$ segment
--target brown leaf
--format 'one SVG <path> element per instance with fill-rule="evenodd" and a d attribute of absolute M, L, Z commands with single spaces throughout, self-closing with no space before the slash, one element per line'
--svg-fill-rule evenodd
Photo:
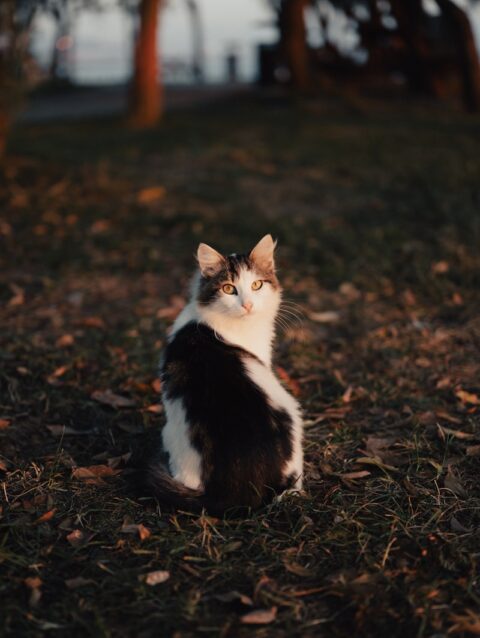
<path fill-rule="evenodd" d="M 356 463 L 372 465 L 378 467 L 383 470 L 390 471 L 399 471 L 394 466 L 384 463 L 383 463 L 381 459 L 377 457 L 370 457 L 366 456 L 364 457 L 360 457 L 354 460 Z"/>
<path fill-rule="evenodd" d="M 159 414 L 163 413 L 163 408 L 162 404 L 153 404 L 144 409 L 146 410 L 145 411 L 155 414 Z"/>
<path fill-rule="evenodd" d="M 102 484 L 103 482 L 102 478 L 114 476 L 122 472 L 121 470 L 115 469 L 107 465 L 98 464 L 100 465 L 96 465 L 85 467 L 77 467 L 72 472 L 72 477 L 82 480 L 90 484 Z"/>
<path fill-rule="evenodd" d="M 231 602 L 238 601 L 246 606 L 253 606 L 253 601 L 250 597 L 239 592 L 234 590 L 223 594 L 218 594 L 213 597 L 221 602 Z"/>
<path fill-rule="evenodd" d="M 39 577 L 35 576 L 36 577 L 28 577 L 24 579 L 24 584 L 30 589 L 35 589 L 39 588 L 43 584 L 41 579 Z"/>
<path fill-rule="evenodd" d="M 32 591 L 29 598 L 29 605 L 34 608 L 39 602 L 41 598 L 42 594 L 40 588 L 42 584 L 42 580 L 38 577 L 27 577 L 24 581 L 25 585 Z"/>
<path fill-rule="evenodd" d="M 55 508 L 46 512 L 38 518 L 35 522 L 37 524 L 49 521 L 53 518 L 56 512 Z"/>
<path fill-rule="evenodd" d="M 6 429 L 10 425 L 11 421 L 12 420 L 6 419 L 0 419 L 0 430 Z"/>
<path fill-rule="evenodd" d="M 308 315 L 309 319 L 315 322 L 322 323 L 335 323 L 340 320 L 340 316 L 338 312 L 334 311 L 325 311 L 323 312 L 310 312 Z"/>
<path fill-rule="evenodd" d="M 91 394 L 91 398 L 103 404 L 109 405 L 110 407 L 117 408 L 127 408 L 131 407 L 135 405 L 135 401 L 126 397 L 121 396 L 114 393 L 110 390 L 101 391 L 97 390 L 99 391 L 95 391 Z"/>
<path fill-rule="evenodd" d="M 73 345 L 74 341 L 74 337 L 70 334 L 65 334 L 58 338 L 56 342 L 56 346 L 59 347 L 67 347 Z"/>
<path fill-rule="evenodd" d="M 261 625 L 268 624 L 272 623 L 275 619 L 277 614 L 277 607 L 275 606 L 268 609 L 259 609 L 255 610 L 243 615 L 240 619 L 242 624 L 248 624 Z"/>
<path fill-rule="evenodd" d="M 437 410 L 435 413 L 438 418 L 448 421 L 455 424 L 461 424 L 462 420 L 455 416 L 451 415 L 446 412 L 441 410 Z"/>
<path fill-rule="evenodd" d="M 96 328 L 100 329 L 104 329 L 106 326 L 104 321 L 101 317 L 91 316 L 90 317 L 86 317 L 81 320 L 80 324 L 86 327 Z"/>
<path fill-rule="evenodd" d="M 88 534 L 83 531 L 78 529 L 74 529 L 71 533 L 66 536 L 66 540 L 76 549 L 85 545 L 90 541 L 94 534 Z"/>
<path fill-rule="evenodd" d="M 295 562 L 286 562 L 284 563 L 286 570 L 298 576 L 305 577 L 312 577 L 315 573 L 314 571 L 305 567 L 294 561 Z"/>
<path fill-rule="evenodd" d="M 343 479 L 353 480 L 354 479 L 364 478 L 370 475 L 372 473 L 366 470 L 359 470 L 361 471 L 356 471 L 348 473 L 340 474 L 338 474 L 339 477 Z"/>
<path fill-rule="evenodd" d="M 450 267 L 448 262 L 444 260 L 442 260 L 437 262 L 433 262 L 431 266 L 431 270 L 433 274 L 444 274 L 448 272 Z"/>
<path fill-rule="evenodd" d="M 138 576 L 139 580 L 144 582 L 150 586 L 155 586 L 162 583 L 167 581 L 170 577 L 170 572 L 165 570 L 157 570 Z"/>
<path fill-rule="evenodd" d="M 480 616 L 479 614 L 467 609 L 467 615 L 459 615 L 451 614 L 450 618 L 455 624 L 447 630 L 449 634 L 457 633 L 466 634 L 464 633 L 480 635 Z"/>
<path fill-rule="evenodd" d="M 461 402 L 473 405 L 480 405 L 480 400 L 479 398 L 476 394 L 465 391 L 461 389 L 460 389 L 455 392 L 455 393 L 457 397 Z"/>
<path fill-rule="evenodd" d="M 142 189 L 137 193 L 137 202 L 141 204 L 149 204 L 156 201 L 162 200 L 166 195 L 166 188 L 163 186 L 155 186 Z"/>
<path fill-rule="evenodd" d="M 153 381 L 152 380 L 151 386 L 154 391 L 158 393 L 160 393 L 162 388 L 162 384 L 160 379 L 158 378 Z"/>
<path fill-rule="evenodd" d="M 460 481 L 459 478 L 455 476 L 452 472 L 451 467 L 449 467 L 446 475 L 444 481 L 444 486 L 458 496 L 464 497 L 467 496 L 467 492 Z"/>
<path fill-rule="evenodd" d="M 67 579 L 65 580 L 65 584 L 68 589 L 77 589 L 77 588 L 96 583 L 93 579 L 86 579 L 82 577 L 76 577 L 78 578 Z"/>
<path fill-rule="evenodd" d="M 289 375 L 289 374 L 282 366 L 277 366 L 276 371 L 279 377 L 289 388 L 294 396 L 298 397 L 301 393 L 301 389 L 299 383 Z"/>
<path fill-rule="evenodd" d="M 147 527 L 140 523 L 137 527 L 139 536 L 141 541 L 145 540 L 151 536 L 151 532 Z"/>
<path fill-rule="evenodd" d="M 468 440 L 476 438 L 474 434 L 468 433 L 458 430 L 456 430 L 437 424 L 438 429 L 443 439 L 445 439 L 445 435 L 449 435 L 462 440 Z"/>

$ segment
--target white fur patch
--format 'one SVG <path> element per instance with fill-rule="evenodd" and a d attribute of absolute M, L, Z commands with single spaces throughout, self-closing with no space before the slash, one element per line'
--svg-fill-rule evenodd
<path fill-rule="evenodd" d="M 272 408 L 285 410 L 289 415 L 292 420 L 292 444 L 293 450 L 292 457 L 288 462 L 283 471 L 284 476 L 288 477 L 293 474 L 298 477 L 295 486 L 296 489 L 301 489 L 302 485 L 303 461 L 303 451 L 302 447 L 303 431 L 303 425 L 299 403 L 294 398 L 281 384 L 270 368 L 257 361 L 245 358 L 244 363 L 247 373 L 251 379 L 265 394 Z"/>
<path fill-rule="evenodd" d="M 202 467 L 201 458 L 199 454 L 193 447 L 189 438 L 189 430 L 186 418 L 186 414 L 181 400 L 177 400 L 171 401 L 164 398 L 164 403 L 167 420 L 167 422 L 162 432 L 163 449 L 169 454 L 169 461 L 170 471 L 174 479 L 193 489 L 202 489 L 202 479 L 201 481 Z"/>
<path fill-rule="evenodd" d="M 222 294 L 212 303 L 205 306 L 197 304 L 196 310 L 198 314 L 198 318 L 212 328 L 216 334 L 231 344 L 239 346 L 255 355 L 270 366 L 273 340 L 275 335 L 275 319 L 281 300 L 281 292 L 265 281 L 259 290 L 252 290 L 252 282 L 262 278 L 260 274 L 243 267 L 234 282 L 238 294 L 234 295 Z M 251 302 L 252 306 L 251 312 L 247 313 L 241 305 L 247 302 Z"/>

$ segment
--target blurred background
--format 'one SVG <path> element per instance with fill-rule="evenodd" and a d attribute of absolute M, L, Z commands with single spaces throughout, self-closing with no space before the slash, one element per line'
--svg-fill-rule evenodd
<path fill-rule="evenodd" d="M 1 116 L 4 131 L 28 92 L 35 90 L 34 103 L 26 112 L 27 119 L 34 120 L 82 115 L 130 112 L 130 120 L 140 126 L 149 126 L 159 118 L 165 105 L 210 100 L 251 86 L 280 87 L 316 95 L 340 91 L 400 96 L 410 93 L 464 105 L 465 110 L 477 111 L 480 107 L 480 68 L 478 60 L 478 43 L 480 35 L 480 4 L 474 0 L 252 0 L 226 3 L 221 0 L 5 0 L 0 10 L 0 81 L 2 85 Z M 40 100 L 44 88 L 56 88 L 56 94 Z M 164 100 L 161 88 L 168 89 Z M 69 89 L 69 98 L 60 97 Z"/>
<path fill-rule="evenodd" d="M 5 583 L 0 585 L 2 635 L 34 637 L 56 628 L 60 635 L 131 637 L 213 635 L 253 635 L 240 627 L 238 605 L 261 609 L 262 636 L 386 637 L 476 635 L 480 634 L 478 560 L 480 444 L 480 68 L 479 64 L 480 0 L 431 0 L 0 0 L 0 471 L 2 490 L 0 529 L 7 529 L 0 554 Z M 290 503 L 229 528 L 194 517 L 160 517 L 156 508 L 129 499 L 120 469 L 134 451 L 150 447 L 164 421 L 157 370 L 168 328 L 185 303 L 198 242 L 207 242 L 224 253 L 249 251 L 267 231 L 278 239 L 277 264 L 285 298 L 274 361 L 277 373 L 300 400 L 305 416 L 306 496 L 292 511 Z M 156 569 L 171 579 L 157 588 L 144 585 L 145 570 Z M 72 469 L 88 470 L 83 481 Z"/>

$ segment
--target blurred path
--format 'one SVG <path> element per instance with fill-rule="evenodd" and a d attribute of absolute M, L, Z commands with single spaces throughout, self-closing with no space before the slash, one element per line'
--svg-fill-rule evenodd
<path fill-rule="evenodd" d="M 103 116 L 120 115 L 126 113 L 128 88 L 126 85 L 103 87 L 74 87 L 61 91 L 37 93 L 31 96 L 26 109 L 19 118 L 19 122 L 38 123 L 56 120 L 69 120 Z M 165 101 L 167 110 L 171 110 L 212 103 L 224 100 L 250 92 L 254 86 L 249 84 L 221 84 L 217 85 L 189 86 L 165 86 Z"/>

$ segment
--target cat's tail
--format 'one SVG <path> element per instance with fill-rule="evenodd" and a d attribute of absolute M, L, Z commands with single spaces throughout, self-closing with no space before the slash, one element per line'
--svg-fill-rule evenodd
<path fill-rule="evenodd" d="M 205 497 L 203 491 L 189 488 L 174 479 L 169 473 L 166 467 L 161 464 L 157 463 L 148 465 L 143 474 L 143 483 L 148 493 L 156 498 L 159 502 L 173 507 L 179 509 L 195 513 L 200 513 L 206 506 Z"/>
<path fill-rule="evenodd" d="M 202 490 L 192 489 L 187 487 L 173 478 L 165 465 L 157 462 L 149 464 L 142 473 L 143 491 L 156 498 L 162 504 L 184 511 L 200 514 L 205 510 L 211 515 L 222 517 L 241 517 L 251 514 L 252 506 L 234 504 L 228 500 L 224 501 L 209 498 Z"/>

